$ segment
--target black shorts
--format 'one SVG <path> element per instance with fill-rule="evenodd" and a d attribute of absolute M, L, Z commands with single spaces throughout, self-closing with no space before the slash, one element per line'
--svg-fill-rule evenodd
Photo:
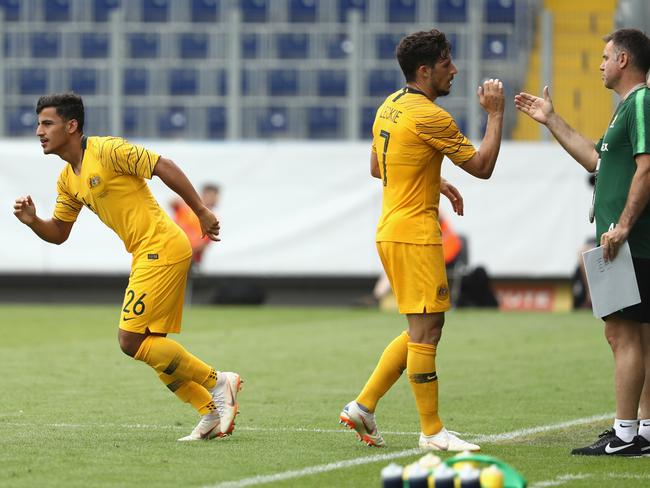
<path fill-rule="evenodd" d="M 641 303 L 623 309 L 614 314 L 625 319 L 631 320 L 643 323 L 650 323 L 650 259 L 633 257 L 633 263 L 641 300 Z"/>

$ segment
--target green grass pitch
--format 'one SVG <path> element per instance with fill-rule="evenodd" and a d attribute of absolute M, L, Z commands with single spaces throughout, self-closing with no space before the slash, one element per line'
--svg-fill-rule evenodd
<path fill-rule="evenodd" d="M 245 380 L 235 434 L 230 439 L 180 444 L 175 439 L 190 432 L 197 420 L 195 412 L 167 391 L 148 367 L 121 354 L 115 337 L 120 306 L 4 306 L 0 307 L 1 394 L 0 399 L 0 487 L 223 487 L 254 486 L 276 478 L 263 486 L 356 487 L 379 486 L 379 470 L 390 461 L 369 456 L 396 455 L 417 446 L 418 418 L 408 384 L 403 377 L 378 405 L 377 420 L 389 447 L 382 449 L 367 448 L 337 424 L 340 408 L 357 394 L 385 345 L 405 327 L 405 319 L 397 314 L 339 308 L 231 308 L 191 307 L 185 312 L 183 333 L 178 338 L 188 349 L 219 369 L 238 371 Z M 589 458 L 569 456 L 570 448 L 592 442 L 611 422 L 603 416 L 613 413 L 612 358 L 602 335 L 602 325 L 587 313 L 561 314 L 529 314 L 467 311 L 449 312 L 437 360 L 442 418 L 448 428 L 463 433 L 469 440 L 494 435 L 481 442 L 484 454 L 497 456 L 524 474 L 530 486 L 635 487 L 650 486 L 650 458 Z M 563 423 L 600 415 L 603 419 L 558 428 Z M 418 454 L 403 455 L 394 461 L 404 465 L 417 459 Z"/>

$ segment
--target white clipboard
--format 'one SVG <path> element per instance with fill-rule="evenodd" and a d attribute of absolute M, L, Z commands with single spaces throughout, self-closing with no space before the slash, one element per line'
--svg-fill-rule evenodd
<path fill-rule="evenodd" d="M 603 257 L 603 247 L 599 246 L 583 253 L 583 260 L 585 267 L 587 280 L 591 298 L 593 313 L 598 319 L 625 308 L 640 303 L 641 300 L 629 245 L 626 240 L 620 247 L 615 259 L 606 262 Z"/>

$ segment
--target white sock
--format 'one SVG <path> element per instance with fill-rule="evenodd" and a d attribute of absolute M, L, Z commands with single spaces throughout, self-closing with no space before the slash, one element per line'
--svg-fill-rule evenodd
<path fill-rule="evenodd" d="M 635 419 L 633 420 L 629 420 L 615 419 L 614 423 L 614 427 L 616 434 L 616 436 L 625 442 L 631 442 L 637 434 L 639 426 L 639 421 Z"/>
<path fill-rule="evenodd" d="M 638 434 L 639 435 L 643 436 L 646 440 L 650 441 L 650 419 L 644 419 L 639 421 L 639 425 Z"/>

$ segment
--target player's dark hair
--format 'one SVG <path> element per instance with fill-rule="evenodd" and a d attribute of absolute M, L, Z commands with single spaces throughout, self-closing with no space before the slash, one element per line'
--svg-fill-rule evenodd
<path fill-rule="evenodd" d="M 630 63 L 643 73 L 647 73 L 650 68 L 650 39 L 641 31 L 637 29 L 619 29 L 608 35 L 603 38 L 605 42 L 612 41 L 616 55 L 622 51 L 627 52 L 630 58 Z"/>
<path fill-rule="evenodd" d="M 396 49 L 396 56 L 407 82 L 413 81 L 417 70 L 421 65 L 431 66 L 435 65 L 439 60 L 450 57 L 451 46 L 444 33 L 433 28 L 431 31 L 422 31 L 411 34 L 403 38 L 398 45 Z"/>
<path fill-rule="evenodd" d="M 83 132 L 84 120 L 85 115 L 83 101 L 81 97 L 73 93 L 64 93 L 62 94 L 53 94 L 42 96 L 38 100 L 36 108 L 36 114 L 40 114 L 43 109 L 49 107 L 54 107 L 58 116 L 67 121 L 74 119 L 77 120 L 79 132 Z"/>
<path fill-rule="evenodd" d="M 220 192 L 220 188 L 217 184 L 208 183 L 202 186 L 202 192 L 211 192 L 218 193 Z"/>

